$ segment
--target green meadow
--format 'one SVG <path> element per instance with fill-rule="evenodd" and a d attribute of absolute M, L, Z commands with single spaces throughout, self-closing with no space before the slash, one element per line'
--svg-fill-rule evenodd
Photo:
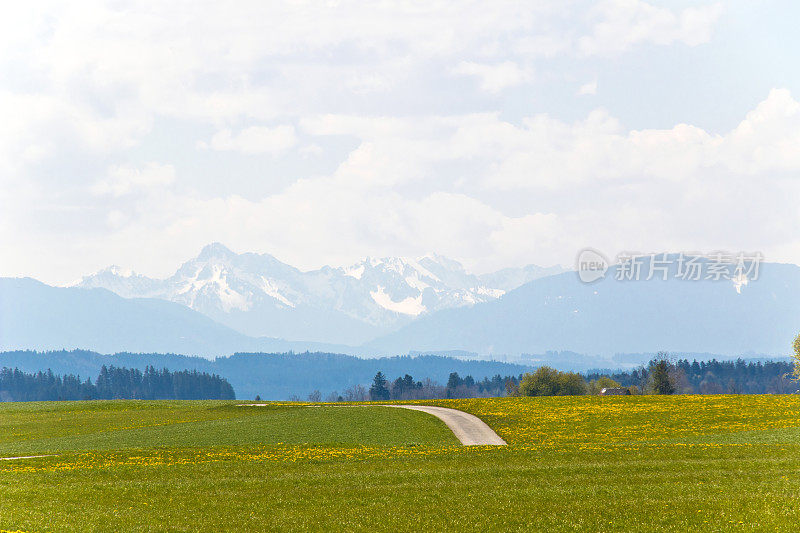
<path fill-rule="evenodd" d="M 382 407 L 272 403 L 265 407 L 239 407 L 236 402 L 125 401 L 0 404 L 0 457 L 48 455 L 44 457 L 0 461 L 0 529 L 15 531 L 239 531 L 246 530 L 499 531 L 503 530 L 604 531 L 796 531 L 800 518 L 800 396 L 673 396 L 510 398 L 417 402 L 455 407 L 480 416 L 510 444 L 506 447 L 462 447 L 444 424 L 426 413 Z"/>

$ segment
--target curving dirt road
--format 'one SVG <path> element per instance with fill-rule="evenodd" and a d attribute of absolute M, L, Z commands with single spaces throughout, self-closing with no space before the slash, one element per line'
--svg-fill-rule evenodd
<path fill-rule="evenodd" d="M 386 405 L 386 407 L 402 408 L 426 412 L 444 421 L 463 445 L 507 445 L 507 443 L 479 418 L 471 414 L 455 409 L 441 407 L 412 405 Z"/>

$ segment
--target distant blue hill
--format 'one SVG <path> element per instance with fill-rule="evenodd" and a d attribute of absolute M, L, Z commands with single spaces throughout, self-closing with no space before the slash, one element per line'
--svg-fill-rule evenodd
<path fill-rule="evenodd" d="M 253 399 L 257 394 L 266 400 L 287 400 L 293 395 L 303 398 L 315 389 L 325 395 L 334 391 L 341 393 L 348 387 L 359 384 L 368 385 L 379 370 L 392 379 L 408 374 L 419 380 L 430 378 L 442 384 L 446 383 L 450 372 L 457 372 L 462 376 L 471 375 L 478 380 L 496 375 L 518 375 L 532 369 L 528 366 L 491 361 L 466 361 L 434 356 L 377 358 L 365 359 L 339 354 L 319 353 L 239 354 L 214 360 L 170 354 L 148 353 L 139 354 L 125 353 L 106 355 L 86 350 L 60 351 L 49 352 L 13 351 L 0 353 L 0 367 L 17 368 L 29 373 L 50 369 L 57 374 L 78 374 L 83 378 L 96 376 L 103 364 L 142 369 L 149 365 L 170 370 L 196 370 L 220 375 L 230 381 L 239 399 Z"/>
<path fill-rule="evenodd" d="M 30 349 L 37 350 L 52 350 L 87 348 L 108 353 L 125 351 L 134 352 L 169 352 L 214 357 L 243 351 L 266 352 L 296 350 L 342 351 L 346 347 L 321 343 L 295 343 L 277 339 L 249 337 L 218 323 L 202 314 L 180 304 L 156 299 L 139 298 L 125 299 L 105 289 L 88 289 L 52 287 L 29 278 L 0 278 L 0 350 Z"/>
<path fill-rule="evenodd" d="M 675 278 L 675 270 L 670 270 L 667 280 L 616 281 L 616 267 L 612 267 L 604 279 L 591 284 L 581 283 L 574 271 L 534 280 L 494 301 L 467 308 L 449 309 L 424 317 L 392 333 L 366 344 L 373 350 L 403 353 L 409 350 L 427 351 L 460 350 L 485 354 L 543 353 L 550 350 L 565 350 L 584 354 L 649 353 L 665 350 L 671 352 L 705 352 L 724 355 L 761 354 L 772 356 L 786 355 L 790 352 L 792 340 L 800 331 L 800 266 L 786 264 L 762 264 L 758 279 L 738 287 L 730 280 L 708 281 L 688 281 Z M 642 272 L 648 272 L 646 263 Z"/>
<path fill-rule="evenodd" d="M 398 330 L 358 347 L 307 341 L 249 337 L 179 303 L 145 298 L 123 298 L 104 289 L 54 288 L 31 279 L 0 278 L 0 350 L 37 350 L 88 349 L 100 352 L 176 353 L 214 358 L 239 352 L 316 352 L 339 353 L 369 357 L 411 353 L 426 353 L 466 358 L 472 355 L 514 360 L 524 353 L 523 362 L 585 369 L 610 366 L 614 354 L 654 353 L 663 350 L 673 353 L 709 353 L 718 356 L 775 357 L 788 355 L 793 337 L 800 331 L 800 266 L 770 263 L 761 265 L 760 278 L 738 287 L 731 281 L 686 281 L 675 279 L 672 270 L 667 281 L 616 281 L 613 266 L 604 280 L 589 284 L 581 283 L 574 272 L 539 278 L 511 291 L 496 300 L 424 315 Z M 549 352 L 573 353 L 568 366 L 539 355 Z"/>

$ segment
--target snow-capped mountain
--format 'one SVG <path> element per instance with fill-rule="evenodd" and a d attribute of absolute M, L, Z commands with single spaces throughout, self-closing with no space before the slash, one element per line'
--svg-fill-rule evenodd
<path fill-rule="evenodd" d="M 404 258 L 369 258 L 347 267 L 329 267 L 303 272 L 268 255 L 251 253 L 236 254 L 221 244 L 215 243 L 205 247 L 197 257 L 184 263 L 175 274 L 164 280 L 150 278 L 113 266 L 83 278 L 76 286 L 84 288 L 104 288 L 126 298 L 139 297 L 158 298 L 182 304 L 248 335 L 355 344 L 403 326 L 421 316 L 443 309 L 467 306 L 496 299 L 509 290 L 538 277 L 564 271 L 560 266 L 544 269 L 533 265 L 518 269 L 509 269 L 482 276 L 468 274 L 459 262 L 437 255 L 429 255 L 416 260 Z"/>
<path fill-rule="evenodd" d="M 365 345 L 378 353 L 399 353 L 452 350 L 484 354 L 543 354 L 550 350 L 606 356 L 628 353 L 655 353 L 661 350 L 674 354 L 704 353 L 737 356 L 750 353 L 782 357 L 789 352 L 800 321 L 800 267 L 792 264 L 761 263 L 757 279 L 724 279 L 680 277 L 677 256 L 672 256 L 666 275 L 630 280 L 618 275 L 623 266 L 611 265 L 606 276 L 592 283 L 583 283 L 573 271 L 537 279 L 512 291 L 499 300 L 428 315 Z M 642 268 L 645 272 L 653 259 L 644 259 Z"/>
<path fill-rule="evenodd" d="M 112 265 L 90 276 L 85 277 L 74 285 L 86 288 L 105 288 L 125 298 L 142 297 L 149 297 L 156 294 L 161 290 L 162 281 L 149 278 L 115 265 Z"/>

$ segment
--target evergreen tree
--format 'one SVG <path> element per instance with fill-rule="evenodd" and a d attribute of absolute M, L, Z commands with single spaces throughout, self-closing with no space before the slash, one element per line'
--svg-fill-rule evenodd
<path fill-rule="evenodd" d="M 82 382 L 80 376 L 71 375 L 57 376 L 50 370 L 33 374 L 27 374 L 17 369 L 12 370 L 7 368 L 0 369 L 0 401 L 47 401 L 70 400 L 111 399 L 234 399 L 235 395 L 232 386 L 223 378 L 205 373 L 184 371 L 172 373 L 166 369 L 158 371 L 151 367 L 146 368 L 144 374 L 140 370 L 103 365 L 95 383 L 88 379 Z"/>
<path fill-rule="evenodd" d="M 388 401 L 390 398 L 390 393 L 387 387 L 387 380 L 382 372 L 378 371 L 373 380 L 373 383 L 369 390 L 370 399 L 373 401 Z"/>
<path fill-rule="evenodd" d="M 675 389 L 670 376 L 670 365 L 668 361 L 662 358 L 662 359 L 655 361 L 651 368 L 652 390 L 657 394 L 669 395 L 674 393 Z"/>

